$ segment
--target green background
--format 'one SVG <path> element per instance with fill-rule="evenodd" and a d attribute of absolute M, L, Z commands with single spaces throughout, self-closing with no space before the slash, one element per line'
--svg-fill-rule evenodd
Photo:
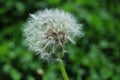
<path fill-rule="evenodd" d="M 23 38 L 21 29 L 26 21 L 28 17 L 29 13 L 32 13 L 40 9 L 42 10 L 46 8 L 58 8 L 69 12 L 73 14 L 77 17 L 79 23 L 82 23 L 84 27 L 84 31 L 85 35 L 81 38 L 78 38 L 77 41 L 76 45 L 68 44 L 67 46 L 68 52 L 69 54 L 64 56 L 64 64 L 67 71 L 68 75 L 70 78 L 70 80 L 120 80 L 120 0 L 0 0 L 0 80 L 63 80 L 63 79 L 59 70 L 56 64 L 48 64 L 44 62 L 42 62 L 39 58 L 39 56 L 34 55 L 33 52 L 28 51 L 28 48 L 23 44 L 24 38 Z M 38 72 L 42 71 L 44 72 L 38 73 Z"/>

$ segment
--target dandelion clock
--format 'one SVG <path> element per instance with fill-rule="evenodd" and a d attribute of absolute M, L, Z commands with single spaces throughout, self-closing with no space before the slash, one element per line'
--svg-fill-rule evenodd
<path fill-rule="evenodd" d="M 77 37 L 81 37 L 83 35 L 82 28 L 82 24 L 80 24 L 78 23 L 73 15 L 67 12 L 57 9 L 47 9 L 43 10 L 40 10 L 32 14 L 30 14 L 30 16 L 27 21 L 23 30 L 23 33 L 25 37 L 25 41 L 26 41 L 29 48 L 32 51 L 36 54 L 40 56 L 41 59 L 46 61 L 50 63 L 55 63 L 53 62 L 57 61 L 60 67 L 64 80 L 69 80 L 64 67 L 62 62 L 62 58 L 64 55 L 64 50 L 67 42 L 71 42 L 71 43 L 75 44 L 75 38 Z"/>

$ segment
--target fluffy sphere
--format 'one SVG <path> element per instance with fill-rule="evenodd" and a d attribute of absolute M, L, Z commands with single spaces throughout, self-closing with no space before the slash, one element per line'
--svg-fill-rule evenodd
<path fill-rule="evenodd" d="M 69 41 L 73 43 L 75 43 L 75 37 L 79 37 L 83 35 L 82 29 L 82 25 L 78 23 L 73 15 L 67 12 L 61 10 L 55 9 L 46 9 L 44 10 L 40 10 L 34 13 L 35 14 L 30 14 L 30 17 L 25 25 L 24 29 L 23 30 L 25 38 L 30 50 L 34 51 L 36 54 L 40 54 L 41 58 L 44 59 L 49 60 L 53 55 L 57 57 L 61 55 L 58 53 L 62 50 L 60 49 L 64 49 L 64 46 L 67 41 Z"/>

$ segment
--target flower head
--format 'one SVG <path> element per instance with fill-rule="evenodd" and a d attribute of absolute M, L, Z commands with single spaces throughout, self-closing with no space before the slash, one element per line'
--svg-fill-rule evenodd
<path fill-rule="evenodd" d="M 81 37 L 79 36 L 83 35 L 82 29 L 82 25 L 77 23 L 77 22 L 74 16 L 70 14 L 67 12 L 61 11 L 63 10 L 53 9 L 46 9 L 42 11 L 41 10 L 33 14 L 30 14 L 30 17 L 27 22 L 23 31 L 27 42 L 28 42 L 28 47 L 29 45 L 30 50 L 34 51 L 38 54 L 40 54 L 41 58 L 44 59 L 49 60 L 51 57 L 56 56 L 56 57 L 60 56 L 60 52 L 62 48 L 63 49 L 66 42 L 69 41 L 73 43 L 75 43 L 75 37 Z"/>

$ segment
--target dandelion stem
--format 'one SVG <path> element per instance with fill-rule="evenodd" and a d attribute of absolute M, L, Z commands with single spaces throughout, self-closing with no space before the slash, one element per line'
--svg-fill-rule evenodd
<path fill-rule="evenodd" d="M 64 79 L 65 80 L 69 80 L 68 76 L 64 67 L 63 63 L 61 59 L 57 59 L 59 68 L 60 68 L 62 75 Z"/>

